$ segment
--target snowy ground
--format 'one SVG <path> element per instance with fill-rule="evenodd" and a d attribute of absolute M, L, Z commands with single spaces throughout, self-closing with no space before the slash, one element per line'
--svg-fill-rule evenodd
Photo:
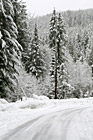
<path fill-rule="evenodd" d="M 0 140 L 2 140 L 3 136 L 15 128 L 28 121 L 35 118 L 40 116 L 44 114 L 48 114 L 52 112 L 54 112 L 61 109 L 62 110 L 64 110 L 70 108 L 75 108 L 79 107 L 80 108 L 85 107 L 89 107 L 89 109 L 85 110 L 82 115 L 76 116 L 74 117 L 75 121 L 77 118 L 77 128 L 74 128 L 74 126 L 70 124 L 70 127 L 72 131 L 73 129 L 72 135 L 74 132 L 74 130 L 80 131 L 80 136 L 83 132 L 84 133 L 82 136 L 82 140 L 93 140 L 93 98 L 79 99 L 75 99 L 57 100 L 50 100 L 46 97 L 42 96 L 37 97 L 39 96 L 34 95 L 33 98 L 24 99 L 24 101 L 18 101 L 15 103 L 9 103 L 2 99 L 0 99 Z M 69 137 L 69 133 L 72 134 L 69 132 L 68 131 L 68 135 Z M 74 124 L 74 119 L 73 122 Z M 82 124 L 81 122 L 82 119 Z"/>

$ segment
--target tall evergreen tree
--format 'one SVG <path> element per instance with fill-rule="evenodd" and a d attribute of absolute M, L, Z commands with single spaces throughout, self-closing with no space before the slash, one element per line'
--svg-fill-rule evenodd
<path fill-rule="evenodd" d="M 58 59 L 57 44 L 57 19 L 56 10 L 54 9 L 50 22 L 50 28 L 49 33 L 50 31 L 49 38 L 49 46 L 52 50 L 54 55 L 53 59 L 55 60 L 51 60 L 55 62 L 50 64 L 52 64 L 52 66 L 50 67 L 54 68 L 54 72 L 51 74 L 52 78 L 54 74 L 54 79 L 55 83 L 54 81 L 55 85 L 54 87 L 55 89 L 54 88 L 55 95 L 55 99 L 57 99 L 57 83 L 58 85 L 57 80 L 58 82 L 57 77 L 57 71 Z"/>
<path fill-rule="evenodd" d="M 27 72 L 29 73 L 30 71 L 35 77 L 36 75 L 36 78 L 42 77 L 44 75 L 44 71 L 47 69 L 45 69 L 45 65 L 44 56 L 40 49 L 40 44 L 38 34 L 37 25 L 35 24 L 34 34 L 30 48 L 28 50 L 28 59 L 25 66 Z"/>
<path fill-rule="evenodd" d="M 58 58 L 59 72 L 59 84 L 58 88 L 60 89 L 61 93 L 59 93 L 59 99 L 61 95 L 62 96 L 63 96 L 64 99 L 65 97 L 65 90 L 67 87 L 68 77 L 68 73 L 66 68 L 66 64 L 65 64 L 67 60 L 66 55 L 65 57 L 66 46 L 67 40 L 67 36 L 65 28 L 65 25 L 60 13 L 59 13 L 58 17 L 57 28 L 57 46 Z"/>
<path fill-rule="evenodd" d="M 56 12 L 54 9 L 52 17 L 50 21 L 50 29 L 49 40 L 50 38 L 49 47 L 51 48 L 54 55 L 53 56 L 53 60 L 52 58 L 53 63 L 50 64 L 52 64 L 51 68 L 52 66 L 52 72 L 51 70 L 52 74 L 51 73 L 52 77 L 54 77 L 55 84 L 54 88 L 55 86 L 55 99 L 57 98 L 58 90 L 58 82 L 59 72 L 60 66 L 65 60 L 65 56 L 64 58 L 65 52 L 66 38 L 67 38 L 65 28 L 65 26 L 60 13 L 57 18 Z M 53 70 L 54 67 L 54 72 Z"/>
<path fill-rule="evenodd" d="M 14 87 L 16 82 L 15 83 L 16 78 L 17 80 L 16 73 L 18 73 L 17 68 L 16 70 L 16 66 L 18 63 L 19 56 L 20 54 L 20 50 L 22 49 L 21 45 L 17 42 L 17 37 L 18 33 L 16 24 L 15 23 L 13 17 L 14 19 L 14 12 L 13 5 L 11 0 L 6 0 L 2 1 L 2 0 L 0 2 L 0 97 L 6 97 L 8 96 L 7 93 L 11 93 L 11 91 L 14 91 Z"/>

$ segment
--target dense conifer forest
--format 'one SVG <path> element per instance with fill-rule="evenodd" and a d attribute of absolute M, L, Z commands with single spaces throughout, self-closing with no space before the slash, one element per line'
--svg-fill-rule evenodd
<path fill-rule="evenodd" d="M 70 98 L 80 98 L 93 96 L 92 90 L 93 86 L 93 42 L 93 9 L 73 11 L 57 12 L 55 8 L 52 13 L 44 16 L 38 17 L 33 17 L 27 14 L 25 3 L 21 1 L 15 0 L 1 0 L 0 3 L 0 98 L 4 98 L 10 101 L 14 101 L 18 99 L 19 96 L 22 92 L 26 96 L 30 97 L 34 94 L 41 95 L 45 95 L 51 98 L 59 99 Z"/>

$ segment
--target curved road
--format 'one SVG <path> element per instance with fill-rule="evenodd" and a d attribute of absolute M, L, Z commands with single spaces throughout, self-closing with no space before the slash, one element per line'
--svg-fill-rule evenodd
<path fill-rule="evenodd" d="M 88 109 L 88 107 L 82 108 L 76 108 L 63 110 L 59 109 L 58 110 L 48 114 L 43 114 L 43 115 L 36 118 L 20 126 L 8 134 L 7 133 L 6 137 L 2 139 L 5 140 L 81 140 L 77 135 L 77 129 L 75 132 L 74 128 L 78 127 L 74 125 L 78 124 L 77 123 L 77 119 L 83 112 L 84 111 Z"/>

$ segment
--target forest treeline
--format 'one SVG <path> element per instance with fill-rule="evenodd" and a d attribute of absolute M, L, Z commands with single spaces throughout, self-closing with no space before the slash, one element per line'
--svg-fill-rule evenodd
<path fill-rule="evenodd" d="M 66 50 L 66 56 L 70 63 L 67 63 L 66 61 L 68 73 L 69 78 L 68 79 L 68 80 L 72 86 L 73 85 L 76 89 L 77 91 L 75 92 L 82 90 L 83 94 L 86 94 L 86 91 L 89 95 L 92 88 L 92 72 L 93 56 L 92 58 L 93 50 L 93 9 L 88 9 L 86 10 L 70 11 L 70 10 L 63 12 L 61 12 L 62 17 L 64 21 L 64 24 L 66 32 L 67 37 Z M 49 23 L 52 16 L 52 14 L 48 14 L 46 15 L 41 17 L 37 17 L 33 18 L 34 17 L 29 16 L 28 20 L 29 22 L 29 29 L 32 33 L 33 31 L 35 22 L 37 22 L 38 26 L 38 33 L 42 42 L 43 45 L 45 45 L 44 50 L 45 48 L 48 53 L 49 51 L 47 46 L 49 46 L 49 33 L 50 25 Z M 41 47 L 43 48 L 42 45 Z M 46 61 L 47 63 L 47 60 Z"/>

